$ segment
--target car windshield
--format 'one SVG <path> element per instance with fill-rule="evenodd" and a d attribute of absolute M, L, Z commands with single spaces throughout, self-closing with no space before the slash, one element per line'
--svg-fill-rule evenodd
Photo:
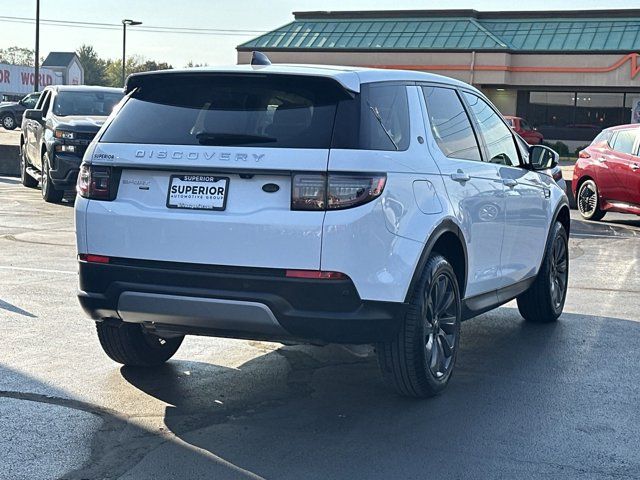
<path fill-rule="evenodd" d="M 54 114 L 60 116 L 78 115 L 107 116 L 111 113 L 114 107 L 122 98 L 124 94 L 117 92 L 110 92 L 92 91 L 88 92 L 74 91 L 64 91 L 59 93 L 56 97 L 53 109 Z"/>

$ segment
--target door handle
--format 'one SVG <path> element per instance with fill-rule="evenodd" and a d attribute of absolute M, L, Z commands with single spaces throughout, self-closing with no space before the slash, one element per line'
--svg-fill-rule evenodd
<path fill-rule="evenodd" d="M 451 179 L 454 181 L 462 183 L 469 181 L 471 178 L 468 174 L 464 173 L 461 169 L 456 172 L 451 174 Z"/>
<path fill-rule="evenodd" d="M 598 158 L 598 162 L 601 163 L 605 163 L 607 159 L 605 158 L 607 157 L 602 156 Z"/>
<path fill-rule="evenodd" d="M 513 179 L 503 179 L 502 182 L 505 186 L 512 188 L 513 188 L 518 184 L 517 180 Z"/>
<path fill-rule="evenodd" d="M 631 165 L 631 169 L 635 171 L 639 169 L 640 167 L 637 163 L 634 163 Z"/>

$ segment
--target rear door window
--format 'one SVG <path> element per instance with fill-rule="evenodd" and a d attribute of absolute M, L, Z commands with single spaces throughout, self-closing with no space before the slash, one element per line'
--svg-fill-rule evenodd
<path fill-rule="evenodd" d="M 627 154 L 632 154 L 636 138 L 636 130 L 620 130 L 617 134 L 614 140 L 613 149 L 617 152 Z"/>
<path fill-rule="evenodd" d="M 351 97 L 335 80 L 320 77 L 284 75 L 200 74 L 155 74 L 144 78 L 101 138 L 102 142 L 144 144 L 239 146 L 324 149 L 330 148 L 337 105 L 342 100 Z"/>
<path fill-rule="evenodd" d="M 481 156 L 479 146 L 468 116 L 459 97 L 455 90 L 447 88 L 433 87 L 423 87 L 428 116 L 432 132 L 440 150 L 448 157 L 459 159 L 481 161 Z"/>

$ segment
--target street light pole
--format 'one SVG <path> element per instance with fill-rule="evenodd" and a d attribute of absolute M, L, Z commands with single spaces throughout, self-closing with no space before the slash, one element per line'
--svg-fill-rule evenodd
<path fill-rule="evenodd" d="M 39 25 L 40 17 L 40 0 L 36 0 L 36 29 L 35 48 L 34 77 L 34 92 L 37 92 L 39 89 L 39 31 L 40 23 Z"/>
<path fill-rule="evenodd" d="M 122 59 L 122 84 L 124 88 L 125 83 L 126 71 L 126 28 L 128 25 L 133 26 L 142 24 L 142 22 L 129 19 L 122 19 L 123 31 L 123 36 Z"/>

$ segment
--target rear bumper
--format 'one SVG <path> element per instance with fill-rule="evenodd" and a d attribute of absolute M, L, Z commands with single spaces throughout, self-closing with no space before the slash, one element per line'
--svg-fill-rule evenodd
<path fill-rule="evenodd" d="M 406 303 L 367 301 L 361 300 L 351 280 L 286 279 L 284 270 L 199 265 L 124 259 L 112 259 L 109 264 L 80 262 L 80 285 L 79 300 L 86 313 L 96 321 L 111 319 L 143 324 L 159 331 L 262 340 L 292 340 L 334 343 L 372 343 L 390 340 L 397 332 L 406 309 Z"/>

